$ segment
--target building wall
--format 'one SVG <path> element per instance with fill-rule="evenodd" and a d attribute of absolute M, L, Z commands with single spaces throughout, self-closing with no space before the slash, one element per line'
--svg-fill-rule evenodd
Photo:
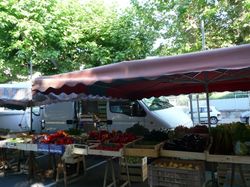
<path fill-rule="evenodd" d="M 250 98 L 234 98 L 230 99 L 210 99 L 209 101 L 211 106 L 215 106 L 218 110 L 223 111 L 241 111 L 250 110 Z M 206 100 L 199 100 L 199 105 L 206 105 Z M 193 107 L 197 107 L 197 101 L 195 100 L 193 100 Z"/>

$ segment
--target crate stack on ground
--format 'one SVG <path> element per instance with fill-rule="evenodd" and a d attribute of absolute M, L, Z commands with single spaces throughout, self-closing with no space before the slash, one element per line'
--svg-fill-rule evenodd
<path fill-rule="evenodd" d="M 147 161 L 147 157 L 127 157 L 126 160 L 127 160 L 127 164 L 129 173 L 129 177 L 131 182 L 144 182 L 147 178 L 148 174 Z M 121 158 L 120 163 L 120 179 L 124 181 L 125 180 L 127 180 L 126 167 L 124 158 Z"/>
<path fill-rule="evenodd" d="M 183 160 L 179 160 L 160 158 L 151 163 L 148 167 L 148 178 L 149 186 L 152 187 L 156 186 L 173 187 L 201 187 L 203 184 L 205 180 L 205 174 L 204 163 L 203 161 Z"/>

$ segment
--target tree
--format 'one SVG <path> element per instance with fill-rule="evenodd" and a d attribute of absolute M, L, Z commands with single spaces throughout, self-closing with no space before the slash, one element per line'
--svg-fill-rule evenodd
<path fill-rule="evenodd" d="M 233 45 L 238 45 L 250 42 L 250 4 L 248 0 L 170 0 L 166 1 L 158 0 L 146 0 L 142 2 L 135 0 L 133 2 L 135 6 L 139 7 L 141 11 L 147 12 L 149 16 L 148 17 L 149 23 L 154 22 L 155 25 L 159 25 L 163 31 L 161 37 L 165 41 L 155 52 L 156 55 L 169 55 L 202 50 L 201 37 L 201 31 L 200 26 L 202 19 L 205 23 L 206 45 L 206 49 L 225 47 Z"/>
<path fill-rule="evenodd" d="M 48 75 L 78 70 L 80 66 L 91 67 L 127 60 L 145 58 L 151 51 L 155 40 L 158 36 L 156 30 L 149 25 L 145 24 L 136 10 L 132 7 L 128 9 L 120 10 L 116 9 L 114 5 L 108 7 L 102 0 L 93 0 L 81 2 L 77 0 L 43 0 L 39 1 L 35 0 L 1 0 L 0 6 L 0 82 L 6 82 L 12 80 L 19 80 L 25 77 L 29 74 L 29 67 L 32 62 L 34 72 L 39 71 L 44 75 Z"/>

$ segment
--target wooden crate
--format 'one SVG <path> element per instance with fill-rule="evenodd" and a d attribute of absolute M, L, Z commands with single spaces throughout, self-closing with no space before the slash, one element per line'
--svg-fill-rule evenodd
<path fill-rule="evenodd" d="M 204 152 L 193 152 L 181 151 L 167 150 L 161 149 L 160 152 L 160 156 L 163 157 L 169 157 L 185 159 L 204 160 L 206 160 L 206 153 Z"/>
<path fill-rule="evenodd" d="M 208 151 L 206 154 L 206 161 L 211 162 L 228 163 L 246 164 L 249 164 L 250 162 L 250 156 L 245 156 L 229 155 L 218 155 L 210 154 Z"/>
<path fill-rule="evenodd" d="M 156 158 L 159 157 L 160 153 L 160 149 L 164 143 L 165 142 L 161 142 L 156 144 L 150 145 L 140 144 L 140 142 L 144 140 L 140 139 L 136 140 L 138 141 L 134 141 L 126 145 L 124 149 L 124 154 L 125 156 L 129 156 L 150 157 Z"/>
<path fill-rule="evenodd" d="M 132 163 L 127 163 L 128 167 L 129 175 L 131 183 L 132 182 L 144 182 L 147 178 L 148 174 L 147 161 L 147 157 L 142 157 L 144 158 L 140 158 L 140 162 L 131 164 Z M 120 163 L 120 179 L 126 181 L 127 179 L 126 168 L 126 164 L 125 166 L 124 160 L 121 160 Z"/>
<path fill-rule="evenodd" d="M 99 145 L 99 143 L 95 143 L 97 144 L 88 147 L 88 155 L 96 155 L 107 156 L 122 157 L 123 155 L 123 148 L 122 148 L 117 151 L 101 150 L 95 148 Z"/>
<path fill-rule="evenodd" d="M 244 164 L 249 164 L 250 162 L 250 155 L 241 156 L 237 155 L 222 155 L 214 154 L 210 154 L 210 151 L 213 141 L 212 137 L 210 140 L 210 144 L 208 148 L 205 152 L 206 156 L 206 161 L 209 162 L 227 163 Z"/>
<path fill-rule="evenodd" d="M 196 187 L 200 187 L 204 184 L 205 178 L 204 161 L 182 160 L 175 160 L 171 159 L 161 158 L 162 159 L 158 159 L 151 163 L 148 167 L 148 178 L 149 186 L 151 187 L 156 186 L 177 187 L 190 187 L 188 186 Z M 192 169 L 188 167 L 184 167 L 184 165 L 192 165 Z M 183 166 L 179 167 L 176 167 L 177 164 Z"/>

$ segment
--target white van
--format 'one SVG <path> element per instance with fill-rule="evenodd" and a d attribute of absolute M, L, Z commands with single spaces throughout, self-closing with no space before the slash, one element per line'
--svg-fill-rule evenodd
<path fill-rule="evenodd" d="M 11 132 L 19 132 L 30 131 L 31 125 L 30 108 L 28 108 L 25 110 L 17 110 L 9 109 L 4 107 L 0 107 L 0 129 L 7 129 Z M 33 125 L 32 129 L 37 132 L 40 132 L 41 128 L 40 127 L 40 116 L 35 116 L 37 115 L 33 113 L 32 116 L 32 125 Z"/>
<path fill-rule="evenodd" d="M 181 110 L 175 107 L 168 102 L 164 102 L 158 99 L 153 98 L 149 99 L 146 99 L 134 101 L 127 101 L 123 100 L 113 101 L 91 101 L 69 102 L 60 103 L 48 105 L 42 107 L 40 113 L 44 128 L 46 131 L 51 130 L 72 128 L 76 126 L 78 121 L 79 128 L 83 128 L 87 127 L 91 129 L 90 126 L 97 125 L 101 126 L 104 125 L 110 130 L 118 130 L 123 131 L 137 123 L 144 126 L 150 130 L 155 129 L 171 128 L 175 128 L 176 126 L 181 125 L 189 127 L 193 126 L 193 123 L 190 117 Z"/>

